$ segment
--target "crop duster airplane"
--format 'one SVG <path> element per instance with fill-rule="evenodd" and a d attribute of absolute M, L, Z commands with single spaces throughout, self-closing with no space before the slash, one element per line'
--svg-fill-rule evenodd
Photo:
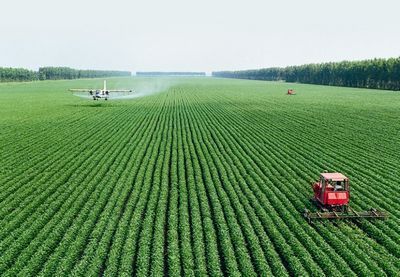
<path fill-rule="evenodd" d="M 121 92 L 126 92 L 124 93 L 131 92 L 133 91 L 131 90 L 126 90 L 122 89 L 112 90 L 107 89 L 106 84 L 106 80 L 104 80 L 104 82 L 103 89 L 69 89 L 69 91 L 76 92 L 88 92 L 93 98 L 93 100 L 98 100 L 102 98 L 106 99 L 107 101 L 110 96 L 110 93 Z"/>

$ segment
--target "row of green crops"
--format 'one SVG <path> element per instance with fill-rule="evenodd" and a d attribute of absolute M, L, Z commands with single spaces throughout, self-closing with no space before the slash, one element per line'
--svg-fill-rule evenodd
<path fill-rule="evenodd" d="M 292 84 L 297 96 L 286 96 L 286 84 L 281 83 L 203 78 L 121 78 L 108 81 L 123 87 L 145 86 L 152 82 L 174 84 L 164 91 L 134 100 L 101 102 L 81 99 L 65 93 L 66 88 L 81 86 L 94 81 L 52 81 L 40 83 L 0 84 L 0 275 L 43 276 L 90 275 L 122 276 L 177 275 L 200 276 L 208 275 L 285 276 L 295 275 L 332 276 L 395 276 L 400 270 L 400 193 L 398 189 L 400 150 L 399 95 L 393 92 Z M 309 201 L 312 193 L 310 184 L 323 170 L 340 171 L 351 178 L 351 204 L 356 211 L 373 207 L 388 211 L 391 217 L 385 221 L 348 221 L 308 223 L 302 216 L 304 208 L 315 209 Z"/>

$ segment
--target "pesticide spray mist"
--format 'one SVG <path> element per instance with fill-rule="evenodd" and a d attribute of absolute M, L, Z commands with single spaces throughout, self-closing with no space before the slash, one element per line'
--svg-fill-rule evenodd
<path fill-rule="evenodd" d="M 148 78 L 141 80 L 134 85 L 133 92 L 131 93 L 124 94 L 118 95 L 117 93 L 114 97 L 110 97 L 110 99 L 130 99 L 147 96 L 163 92 L 168 90 L 172 85 L 176 83 L 176 82 L 170 79 L 166 78 Z"/>

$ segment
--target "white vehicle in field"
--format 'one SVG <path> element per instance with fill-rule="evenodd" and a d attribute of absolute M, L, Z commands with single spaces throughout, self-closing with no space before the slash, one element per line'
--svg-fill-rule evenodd
<path fill-rule="evenodd" d="M 131 90 L 119 89 L 115 90 L 111 90 L 107 89 L 106 84 L 106 80 L 104 80 L 103 87 L 103 89 L 69 89 L 69 91 L 76 92 L 88 92 L 91 97 L 95 100 L 103 99 L 108 100 L 109 96 L 110 98 L 110 93 L 130 93 L 133 91 Z"/>

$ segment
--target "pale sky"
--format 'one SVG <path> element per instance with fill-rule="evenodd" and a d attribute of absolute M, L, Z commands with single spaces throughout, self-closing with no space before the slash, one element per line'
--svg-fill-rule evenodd
<path fill-rule="evenodd" d="M 352 60 L 379 57 L 400 57 L 400 0 L 394 0 L 249 0 L 245 1 L 225 0 L 149 0 L 145 1 L 129 0 L 2 0 L 0 20 L 0 66 L 22 67 L 36 69 L 40 66 L 65 66 L 84 69 L 108 69 L 138 71 L 204 71 L 245 69 L 331 61 Z"/>

